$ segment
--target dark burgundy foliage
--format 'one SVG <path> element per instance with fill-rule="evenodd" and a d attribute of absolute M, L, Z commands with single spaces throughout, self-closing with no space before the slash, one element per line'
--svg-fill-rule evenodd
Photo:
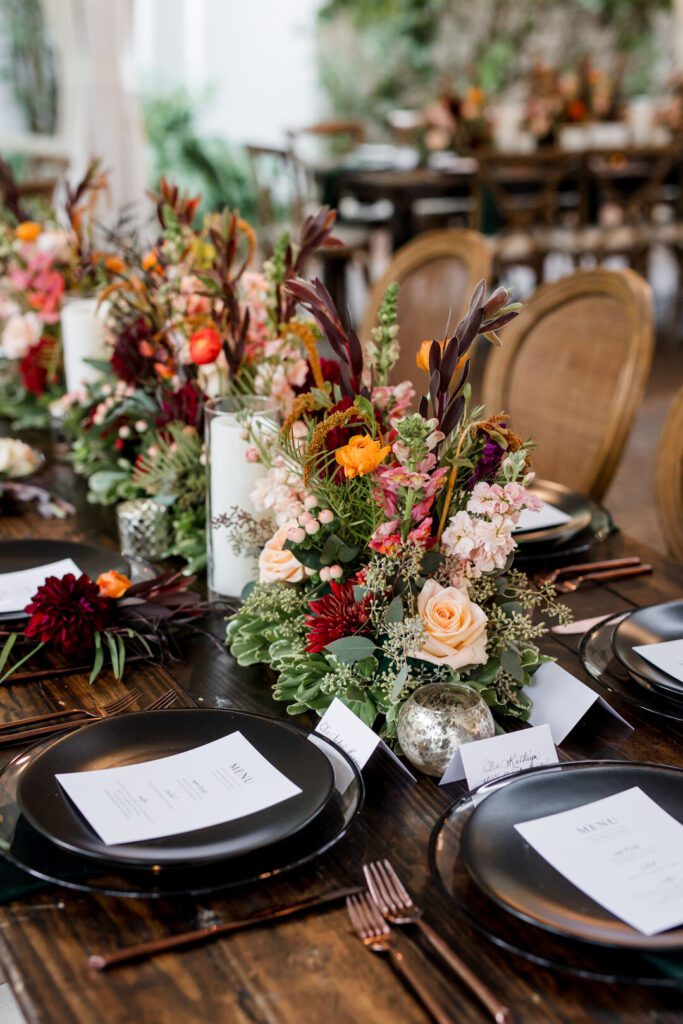
<path fill-rule="evenodd" d="M 291 244 L 287 248 L 285 254 L 284 283 L 276 289 L 280 323 L 287 323 L 295 313 L 296 299 L 289 291 L 288 284 L 301 277 L 311 256 L 320 249 L 340 247 L 343 243 L 331 235 L 336 218 L 336 211 L 322 206 L 315 215 L 310 215 L 303 221 L 295 256 Z"/>
<path fill-rule="evenodd" d="M 111 360 L 111 368 L 123 382 L 130 385 L 137 385 L 157 380 L 155 351 L 152 342 L 152 328 L 143 316 L 138 318 L 126 326 L 117 337 Z"/>
<path fill-rule="evenodd" d="M 168 623 L 170 619 L 177 623 L 190 620 L 204 613 L 205 609 L 199 594 L 189 589 L 196 581 L 196 576 L 186 576 L 178 572 L 168 571 L 153 579 L 135 584 L 127 590 L 124 596 L 116 602 L 116 626 L 127 625 L 145 635 L 151 630 L 155 631 L 160 623 Z"/>
<path fill-rule="evenodd" d="M 155 422 L 157 427 L 162 427 L 170 423 L 179 421 L 195 428 L 200 431 L 202 427 L 204 404 L 204 395 L 193 380 L 188 380 L 174 392 L 160 390 L 158 399 L 161 412 Z"/>

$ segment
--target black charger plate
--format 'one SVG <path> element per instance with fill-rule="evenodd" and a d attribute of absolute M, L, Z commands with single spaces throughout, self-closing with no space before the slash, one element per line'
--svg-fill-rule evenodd
<path fill-rule="evenodd" d="M 618 660 L 631 672 L 652 684 L 655 688 L 660 687 L 683 700 L 683 683 L 650 663 L 633 649 L 637 646 L 659 643 L 683 638 L 683 601 L 679 600 L 641 608 L 624 618 L 615 628 L 612 639 L 613 650 Z"/>
<path fill-rule="evenodd" d="M 618 612 L 586 632 L 580 640 L 579 655 L 585 669 L 603 691 L 616 696 L 652 714 L 674 720 L 683 721 L 683 701 L 675 695 L 653 685 L 643 678 L 628 671 L 615 656 L 613 648 L 613 634 L 616 627 L 628 613 Z"/>
<path fill-rule="evenodd" d="M 510 776 L 484 785 L 460 798 L 444 813 L 431 832 L 429 853 L 431 869 L 453 909 L 455 932 L 462 919 L 499 948 L 535 964 L 567 975 L 605 983 L 675 989 L 683 988 L 683 956 L 673 953 L 649 954 L 576 941 L 542 930 L 512 914 L 506 913 L 475 884 L 463 863 L 461 855 L 461 839 L 466 824 L 476 807 L 473 796 L 481 797 L 507 787 L 520 776 Z M 526 771 L 524 775 L 549 771 L 576 772 L 600 764 L 611 765 L 615 762 L 570 762 L 550 767 L 544 766 Z"/>
<path fill-rule="evenodd" d="M 73 560 L 80 570 L 94 580 L 102 573 L 112 570 L 128 574 L 130 570 L 130 564 L 116 551 L 71 541 L 39 539 L 0 541 L 0 574 L 21 571 L 69 558 Z M 0 622 L 25 620 L 27 615 L 23 612 L 0 612 Z"/>
<path fill-rule="evenodd" d="M 104 719 L 55 740 L 48 747 L 30 758 L 24 769 L 18 790 L 18 801 L 22 811 L 34 829 L 59 846 L 71 852 L 115 864 L 131 866 L 188 866 L 243 856 L 285 839 L 305 827 L 322 809 L 333 791 L 334 775 L 330 762 L 317 746 L 279 720 L 232 710 L 206 709 L 173 709 L 164 711 L 141 712 Z M 116 767 L 159 759 L 209 743 L 237 730 L 302 791 L 284 801 L 247 816 L 213 826 L 158 839 L 114 845 L 105 845 L 66 795 L 56 778 L 58 774 Z"/>
<path fill-rule="evenodd" d="M 135 868 L 104 863 L 68 852 L 54 844 L 34 829 L 22 813 L 17 801 L 17 789 L 24 770 L 34 755 L 48 748 L 52 741 L 46 740 L 19 754 L 0 771 L 0 854 L 10 863 L 34 878 L 78 891 L 94 892 L 126 898 L 151 899 L 182 895 L 198 896 L 241 887 L 258 880 L 275 878 L 318 859 L 345 836 L 363 805 L 364 785 L 359 771 L 351 759 L 335 742 L 321 735 L 316 737 L 317 744 L 335 770 L 340 763 L 343 770 L 328 802 L 311 823 L 293 836 L 243 857 L 202 865 L 201 869 L 172 867 Z M 307 731 L 289 722 L 286 726 L 303 737 L 309 736 Z"/>
<path fill-rule="evenodd" d="M 649 936 L 643 935 L 594 901 L 549 864 L 515 829 L 515 824 L 567 811 L 635 787 L 640 789 L 679 822 L 683 822 L 683 771 L 669 767 L 621 762 L 615 764 L 586 766 L 579 772 L 555 771 L 518 775 L 513 783 L 487 797 L 470 816 L 462 835 L 461 854 L 465 866 L 474 881 L 488 897 L 506 911 L 545 930 L 570 938 L 607 946 L 644 952 L 683 951 L 683 926 Z"/>

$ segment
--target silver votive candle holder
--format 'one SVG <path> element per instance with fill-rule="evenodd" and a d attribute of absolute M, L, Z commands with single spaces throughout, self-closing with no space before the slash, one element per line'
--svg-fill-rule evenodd
<path fill-rule="evenodd" d="M 492 737 L 496 730 L 489 707 L 475 689 L 464 684 L 450 683 L 430 683 L 417 688 L 402 706 L 397 719 L 397 736 L 403 752 L 414 767 L 428 775 L 441 777 L 458 749 L 464 744 L 477 740 Z"/>
<path fill-rule="evenodd" d="M 117 506 L 116 512 L 121 553 L 125 556 L 153 561 L 163 558 L 167 551 L 169 543 L 169 511 L 167 507 L 151 498 L 137 498 L 123 502 Z"/>

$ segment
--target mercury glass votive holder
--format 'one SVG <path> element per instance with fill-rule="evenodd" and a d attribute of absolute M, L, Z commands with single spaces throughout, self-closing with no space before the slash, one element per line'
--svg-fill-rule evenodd
<path fill-rule="evenodd" d="M 153 561 L 161 559 L 167 550 L 169 541 L 169 511 L 167 507 L 151 498 L 138 498 L 122 502 L 117 506 L 116 511 L 121 553 L 125 556 Z"/>
<path fill-rule="evenodd" d="M 405 755 L 414 767 L 428 775 L 441 777 L 459 747 L 472 741 L 492 737 L 496 731 L 490 709 L 477 691 L 465 684 L 431 683 L 422 686 L 415 690 L 401 708 L 397 721 L 398 740 Z"/>

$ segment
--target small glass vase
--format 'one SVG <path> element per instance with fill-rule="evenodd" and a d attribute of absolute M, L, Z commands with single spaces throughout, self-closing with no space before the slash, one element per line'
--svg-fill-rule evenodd
<path fill-rule="evenodd" d="M 405 755 L 414 767 L 428 775 L 441 777 L 459 747 L 472 741 L 492 737 L 495 732 L 494 722 L 489 708 L 478 692 L 468 685 L 451 683 L 430 683 L 422 686 L 415 690 L 401 708 L 397 721 L 398 740 Z"/>
<path fill-rule="evenodd" d="M 120 548 L 122 554 L 127 557 L 152 561 L 160 560 L 165 556 L 169 542 L 169 509 L 152 498 L 137 498 L 122 502 L 117 506 L 116 511 Z"/>
<path fill-rule="evenodd" d="M 245 434 L 245 416 L 253 428 L 260 430 L 275 429 L 278 409 L 272 399 L 259 396 L 235 396 L 210 400 L 205 407 L 205 433 L 207 457 L 207 543 L 208 585 L 211 598 L 239 597 L 247 583 L 257 578 L 258 570 L 257 561 L 258 551 L 234 550 L 234 530 L 220 519 L 227 517 L 236 518 L 241 512 L 256 518 L 256 511 L 251 500 L 251 494 L 258 479 L 266 473 L 262 462 L 247 461 L 247 451 L 253 444 Z"/>

